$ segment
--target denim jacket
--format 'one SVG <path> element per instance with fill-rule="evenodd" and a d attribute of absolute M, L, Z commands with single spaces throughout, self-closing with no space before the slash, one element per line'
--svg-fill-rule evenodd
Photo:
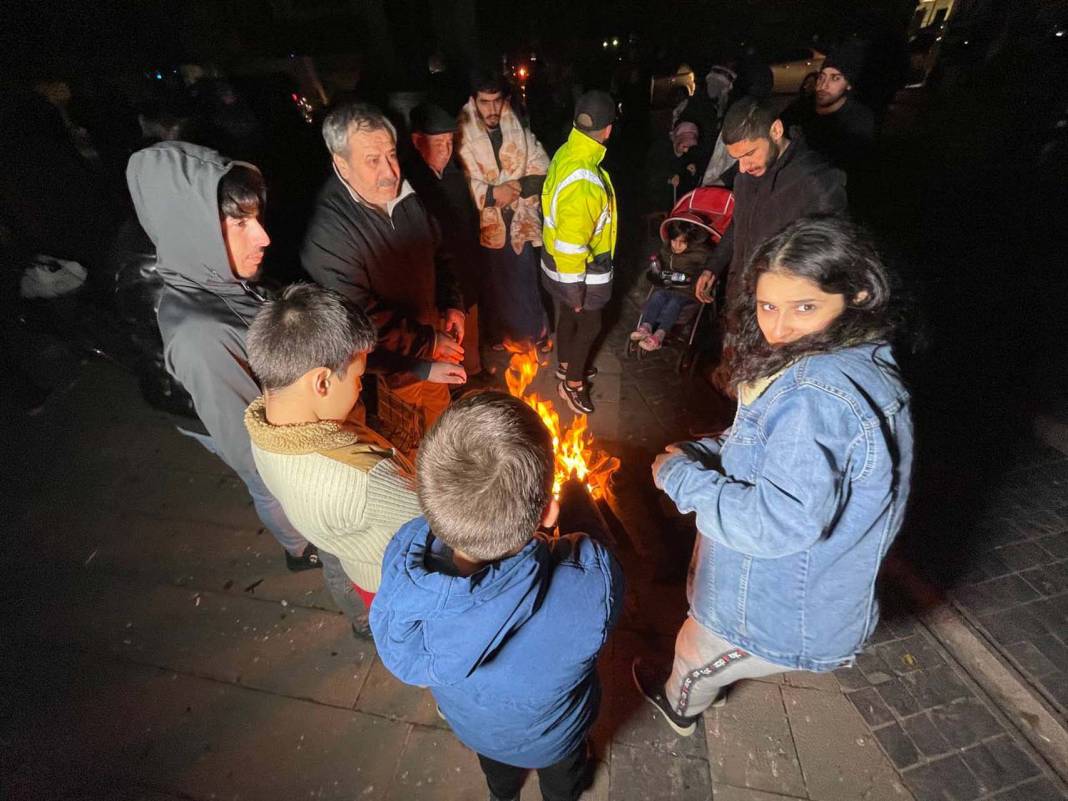
<path fill-rule="evenodd" d="M 718 439 L 704 439 L 662 464 L 655 480 L 682 512 L 696 511 L 700 535 L 695 549 L 690 588 L 690 615 L 720 637 L 768 661 L 793 669 L 825 671 L 850 663 L 879 620 L 874 588 L 880 563 L 901 526 L 910 484 L 913 438 L 908 396 L 887 345 L 868 344 L 802 358 L 787 368 L 759 397 L 739 405 L 733 426 Z"/>

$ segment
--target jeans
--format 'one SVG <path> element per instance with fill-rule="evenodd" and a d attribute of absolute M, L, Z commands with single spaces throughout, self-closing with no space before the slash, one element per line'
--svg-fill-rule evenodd
<path fill-rule="evenodd" d="M 758 678 L 788 671 L 785 667 L 768 662 L 732 645 L 705 628 L 691 617 L 687 617 L 677 636 L 672 674 L 665 685 L 665 695 L 676 714 L 686 717 L 698 716 L 713 703 L 727 686 L 741 679 Z"/>
<path fill-rule="evenodd" d="M 339 559 L 335 556 L 324 551 L 320 550 L 319 555 L 322 565 L 324 581 L 329 592 L 335 603 L 346 616 L 352 624 L 359 628 L 366 626 L 368 609 L 357 593 L 351 580 L 344 570 Z"/>
<path fill-rule="evenodd" d="M 683 309 L 699 302 L 694 296 L 683 294 L 679 292 L 658 289 L 648 298 L 642 310 L 642 321 L 650 326 L 654 331 L 663 329 L 666 333 L 670 333 Z"/>
<path fill-rule="evenodd" d="M 237 472 L 238 477 L 244 482 L 253 502 L 257 515 L 264 526 L 287 552 L 294 556 L 301 556 L 308 544 L 307 540 L 296 530 L 288 520 L 281 505 L 270 492 L 258 474 L 254 472 Z M 218 450 L 213 439 L 210 435 L 190 431 L 177 427 L 180 432 L 198 441 L 211 453 L 218 455 Z"/>
<path fill-rule="evenodd" d="M 537 769 L 542 798 L 546 801 L 577 801 L 584 789 L 587 761 L 587 745 L 584 740 L 576 751 L 550 766 Z M 508 765 L 478 754 L 479 761 L 491 793 L 498 799 L 518 799 L 528 769 Z"/>
<path fill-rule="evenodd" d="M 584 310 L 577 312 L 565 304 L 558 304 L 557 337 L 558 361 L 567 364 L 566 379 L 571 382 L 584 382 L 587 366 L 594 343 L 601 330 L 602 314 L 601 310 L 591 311 Z"/>

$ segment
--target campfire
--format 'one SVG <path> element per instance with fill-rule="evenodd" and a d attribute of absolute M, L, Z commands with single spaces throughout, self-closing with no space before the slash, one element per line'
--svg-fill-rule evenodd
<path fill-rule="evenodd" d="M 516 343 L 510 342 L 506 345 L 511 356 L 505 379 L 510 394 L 523 400 L 536 411 L 551 433 L 556 459 L 553 492 L 557 499 L 565 482 L 572 477 L 580 482 L 595 500 L 606 497 L 610 476 L 619 469 L 619 459 L 607 454 L 596 446 L 587 425 L 587 416 L 578 415 L 567 428 L 562 430 L 561 422 L 552 401 L 540 398 L 537 393 L 527 391 L 543 364 L 535 347 L 529 342 Z"/>

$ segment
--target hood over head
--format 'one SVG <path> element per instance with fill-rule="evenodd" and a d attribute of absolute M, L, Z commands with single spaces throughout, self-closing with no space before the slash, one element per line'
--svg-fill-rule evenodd
<path fill-rule="evenodd" d="M 242 283 L 232 272 L 223 235 L 217 196 L 219 182 L 237 163 L 208 148 L 183 142 L 168 141 L 140 150 L 131 156 L 127 168 L 127 181 L 139 222 L 156 246 L 159 274 L 169 284 L 190 284 L 218 289 L 228 284 L 236 288 Z"/>
<path fill-rule="evenodd" d="M 518 553 L 491 564 L 467 578 L 427 570 L 426 561 L 432 540 L 426 519 L 419 518 L 403 526 L 388 547 L 384 560 L 387 572 L 399 574 L 383 585 L 390 597 L 379 599 L 371 608 L 371 622 L 379 654 L 386 666 L 402 681 L 423 685 L 451 685 L 463 680 L 502 646 L 535 613 L 547 585 L 549 552 L 536 537 Z M 396 559 L 398 549 L 404 556 Z"/>

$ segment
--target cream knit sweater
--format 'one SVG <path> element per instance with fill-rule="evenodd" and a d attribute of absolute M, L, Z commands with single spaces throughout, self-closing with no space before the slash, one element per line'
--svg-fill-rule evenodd
<path fill-rule="evenodd" d="M 281 426 L 271 425 L 267 420 L 262 396 L 246 409 L 245 423 L 250 435 L 253 456 L 261 478 L 283 508 L 290 521 L 301 534 L 320 549 L 337 557 L 351 580 L 365 590 L 375 593 L 380 585 L 383 553 L 392 536 L 405 522 L 421 514 L 412 484 L 410 463 L 393 453 L 387 442 L 372 431 L 346 423 L 323 422 Z"/>

